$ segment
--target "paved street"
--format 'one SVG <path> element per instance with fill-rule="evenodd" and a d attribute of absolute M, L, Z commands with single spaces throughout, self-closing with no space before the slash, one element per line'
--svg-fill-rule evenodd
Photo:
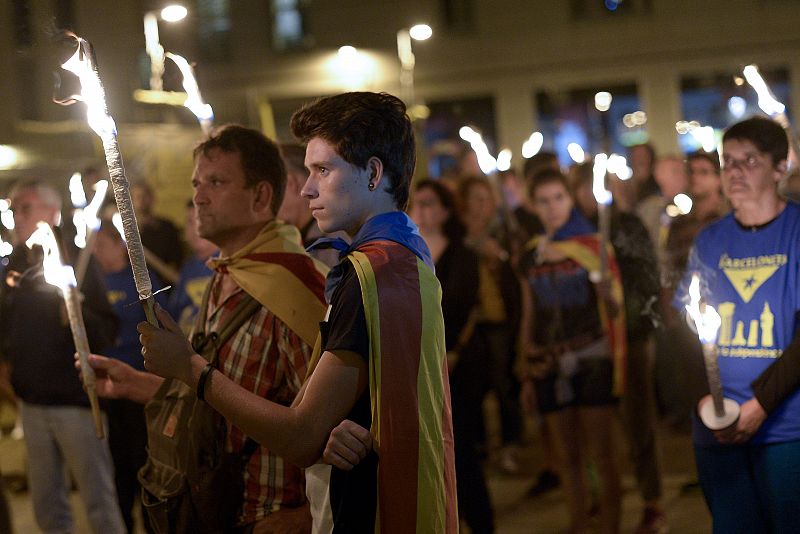
<path fill-rule="evenodd" d="M 539 461 L 540 453 L 537 442 L 533 441 L 519 451 L 520 473 L 516 475 L 503 474 L 490 463 L 488 468 L 490 488 L 497 515 L 497 533 L 502 534 L 546 534 L 566 532 L 567 520 L 565 508 L 560 492 L 556 490 L 537 499 L 530 499 L 525 496 Z M 710 532 L 710 519 L 698 488 L 682 491 L 682 487 L 694 478 L 694 467 L 688 434 L 662 429 L 661 435 L 664 454 L 664 481 L 665 503 L 672 533 L 689 534 Z M 22 473 L 25 459 L 23 442 L 4 437 L 0 441 L 0 467 L 6 479 Z M 16 534 L 38 534 L 27 492 L 13 492 L 9 493 Z M 625 462 L 626 467 L 624 480 L 623 525 L 622 533 L 631 533 L 640 519 L 641 504 L 628 466 Z M 79 528 L 76 534 L 89 533 L 78 495 L 74 493 L 72 499 Z M 490 420 L 490 434 L 494 434 Z"/>

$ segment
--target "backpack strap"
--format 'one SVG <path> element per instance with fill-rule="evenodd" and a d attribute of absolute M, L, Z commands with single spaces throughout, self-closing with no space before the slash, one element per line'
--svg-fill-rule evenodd
<path fill-rule="evenodd" d="M 222 327 L 219 333 L 215 332 L 207 333 L 203 330 L 194 334 L 191 341 L 192 347 L 212 364 L 216 365 L 220 348 L 238 331 L 245 322 L 250 319 L 263 305 L 249 294 L 244 291 L 244 296 Z M 245 464 L 255 451 L 259 448 L 259 444 L 248 435 L 239 455 Z M 202 313 L 206 313 L 211 283 L 205 293 L 203 300 Z"/>
<path fill-rule="evenodd" d="M 244 297 L 237 306 L 223 325 L 219 332 L 211 332 L 199 331 L 192 336 L 191 344 L 195 351 L 212 363 L 216 364 L 219 350 L 228 340 L 235 333 L 239 330 L 244 323 L 262 307 L 261 303 L 245 292 Z M 207 294 L 204 298 L 204 304 L 207 304 Z M 207 307 L 202 308 L 204 314 Z"/>

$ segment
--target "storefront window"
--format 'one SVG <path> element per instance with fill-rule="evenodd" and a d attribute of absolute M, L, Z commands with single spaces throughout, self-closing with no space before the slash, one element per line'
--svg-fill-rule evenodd
<path fill-rule="evenodd" d="M 758 106 L 758 98 L 756 92 L 745 80 L 740 71 L 735 73 L 713 74 L 702 76 L 684 77 L 681 81 L 681 99 L 683 118 L 676 126 L 679 143 L 682 150 L 688 153 L 702 148 L 705 141 L 707 150 L 712 144 L 711 137 L 713 132 L 713 144 L 717 144 L 725 128 L 748 117 L 756 115 L 764 115 Z M 789 76 L 787 69 L 760 69 L 761 75 L 778 100 L 791 109 L 789 100 L 790 96 Z"/>
<path fill-rule="evenodd" d="M 427 172 L 430 177 L 437 178 L 447 175 L 460 173 L 473 174 L 480 171 L 472 165 L 468 168 L 464 168 L 469 159 L 464 156 L 470 152 L 470 146 L 459 136 L 459 130 L 466 125 L 480 133 L 491 154 L 496 156 L 498 152 L 494 104 L 492 97 L 478 97 L 478 98 L 443 101 L 426 102 L 430 112 L 424 127 L 424 146 L 428 160 Z"/>
<path fill-rule="evenodd" d="M 602 152 L 614 152 L 622 154 L 626 153 L 626 147 L 647 141 L 647 114 L 642 110 L 635 84 L 614 86 L 599 86 L 561 91 L 540 91 L 535 94 L 538 130 L 543 134 L 544 142 L 541 150 L 550 150 L 557 154 L 562 165 L 567 166 L 574 161 L 568 148 L 573 143 L 579 145 L 587 155 Z"/>

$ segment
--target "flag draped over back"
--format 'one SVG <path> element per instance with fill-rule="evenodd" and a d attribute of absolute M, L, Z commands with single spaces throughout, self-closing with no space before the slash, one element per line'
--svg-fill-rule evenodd
<path fill-rule="evenodd" d="M 365 243 L 347 255 L 359 278 L 370 341 L 369 380 L 372 416 L 372 434 L 379 457 L 378 474 L 378 509 L 376 513 L 376 533 L 455 533 L 458 529 L 451 407 L 444 339 L 444 326 L 441 308 L 441 287 L 432 270 L 410 249 L 396 242 L 382 240 Z"/>
<path fill-rule="evenodd" d="M 307 343 L 313 346 L 317 337 L 319 322 L 324 317 L 325 309 L 324 289 L 327 267 L 309 256 L 303 249 L 299 232 L 295 227 L 273 220 L 267 224 L 254 240 L 229 257 L 211 258 L 208 263 L 210 268 L 229 273 L 237 284 L 274 314 Z"/>
<path fill-rule="evenodd" d="M 624 309 L 624 296 L 622 287 L 620 270 L 616 261 L 613 248 L 610 244 L 606 244 L 609 267 L 611 296 L 618 305 L 618 312 L 613 318 L 609 313 L 605 303 L 602 298 L 597 299 L 599 315 L 603 329 L 608 337 L 610 346 L 614 373 L 613 392 L 616 396 L 620 396 L 624 393 L 626 378 L 627 342 Z M 547 243 L 591 273 L 600 271 L 600 258 L 599 254 L 600 240 L 598 234 L 572 235 Z M 536 236 L 528 244 L 525 249 L 531 249 L 536 247 L 542 236 Z"/>

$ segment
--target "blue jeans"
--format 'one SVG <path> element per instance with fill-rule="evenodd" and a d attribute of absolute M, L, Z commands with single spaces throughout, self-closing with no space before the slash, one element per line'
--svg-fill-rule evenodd
<path fill-rule="evenodd" d="M 126 529 L 117 502 L 112 463 L 107 439 L 98 439 L 95 434 L 93 420 L 89 409 L 75 406 L 50 406 L 20 403 L 20 412 L 25 436 L 31 497 L 38 526 L 45 534 L 75 532 L 69 499 L 69 488 L 65 475 L 65 465 L 76 480 L 92 531 L 96 534 L 111 534 L 124 533 Z"/>
<path fill-rule="evenodd" d="M 800 509 L 800 441 L 771 444 L 748 444 L 731 446 L 695 447 L 695 452 L 700 483 L 713 519 L 713 532 L 721 534 L 797 533 L 799 528 L 797 514 Z"/>

